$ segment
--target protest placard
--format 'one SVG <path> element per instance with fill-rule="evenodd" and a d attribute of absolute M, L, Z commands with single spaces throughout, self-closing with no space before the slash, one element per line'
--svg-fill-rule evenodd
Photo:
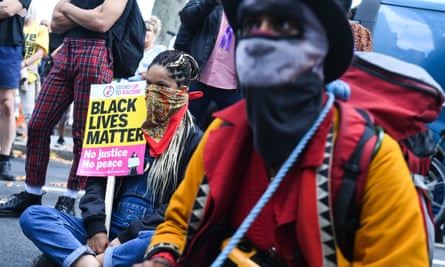
<path fill-rule="evenodd" d="M 91 89 L 88 112 L 81 156 L 77 172 L 78 175 L 85 176 L 122 176 L 139 174 L 143 173 L 144 156 L 146 143 L 142 133 L 141 126 L 145 118 L 146 113 L 145 96 L 145 81 L 131 82 L 125 81 L 123 82 L 114 82 L 110 84 L 95 84 L 91 85 Z"/>

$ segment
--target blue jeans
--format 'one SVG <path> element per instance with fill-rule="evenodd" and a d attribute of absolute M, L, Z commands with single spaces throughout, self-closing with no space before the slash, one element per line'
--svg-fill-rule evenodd
<path fill-rule="evenodd" d="M 192 114 L 198 121 L 201 127 L 201 128 L 205 129 L 211 120 L 211 114 L 214 110 L 209 111 L 209 108 L 213 101 L 216 106 L 217 111 L 229 106 L 237 102 L 241 99 L 241 94 L 238 89 L 234 90 L 230 90 L 213 87 L 197 81 L 193 81 L 190 85 L 189 91 L 201 91 L 205 94 L 200 99 L 190 100 L 189 109 Z"/>
<path fill-rule="evenodd" d="M 96 255 L 87 245 L 87 232 L 83 224 L 81 219 L 62 212 L 56 209 L 46 206 L 36 205 L 28 208 L 23 212 L 20 218 L 20 222 L 22 230 L 27 237 L 47 256 L 55 263 L 62 266 L 70 266 L 81 256 L 85 254 Z M 153 193 L 147 182 L 147 173 L 150 169 L 142 175 L 120 177 L 122 184 L 119 193 L 119 199 L 114 199 L 116 202 L 112 212 L 109 239 L 112 240 L 129 227 L 132 222 L 154 214 L 158 206 L 154 201 Z M 144 254 L 154 232 L 155 231 L 140 231 L 137 237 L 118 246 L 106 248 L 104 256 L 104 267 L 113 266 L 131 266 L 135 263 L 143 261 Z M 147 148 L 145 158 L 145 163 L 153 164 L 153 158 L 150 157 Z"/>
<path fill-rule="evenodd" d="M 25 210 L 20 218 L 20 224 L 23 232 L 37 247 L 55 263 L 61 266 L 70 266 L 81 256 L 87 254 L 96 255 L 86 244 L 87 240 L 87 233 L 81 219 L 62 212 L 54 208 L 40 205 L 34 205 Z M 104 259 L 104 267 L 113 266 L 131 266 L 135 263 L 142 261 L 146 249 L 150 241 L 154 231 L 141 231 L 137 238 L 128 241 L 118 246 L 106 248 Z M 110 236 L 110 240 L 114 238 L 117 234 L 112 229 L 121 229 L 112 218 L 112 224 Z"/>

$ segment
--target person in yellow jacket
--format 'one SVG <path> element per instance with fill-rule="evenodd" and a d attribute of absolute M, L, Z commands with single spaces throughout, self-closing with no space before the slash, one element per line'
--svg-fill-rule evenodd
<path fill-rule="evenodd" d="M 158 226 L 147 250 L 144 262 L 134 266 L 210 266 L 221 252 L 224 242 L 238 229 L 270 185 L 280 178 L 289 157 L 297 150 L 297 159 L 290 167 L 278 187 L 244 233 L 242 242 L 257 251 L 257 266 L 308 266 L 312 267 L 333 266 L 365 266 L 369 267 L 404 266 L 429 266 L 427 238 L 417 194 L 399 146 L 388 134 L 377 141 L 376 134 L 366 145 L 374 146 L 380 142 L 379 148 L 374 156 L 364 153 L 361 162 L 368 162 L 361 204 L 360 222 L 355 233 L 352 259 L 349 263 L 336 241 L 346 231 L 334 232 L 333 205 L 339 187 L 336 182 L 343 177 L 344 167 L 366 126 L 363 117 L 350 106 L 345 103 L 332 106 L 332 96 L 323 89 L 325 84 L 340 77 L 349 66 L 353 51 L 352 33 L 345 14 L 334 0 L 221 0 L 229 22 L 237 34 L 236 69 L 243 100 L 215 114 L 216 118 L 207 130 L 188 166 L 185 178 L 172 197 L 165 215 L 165 221 Z M 231 253 L 226 260 L 235 262 L 246 253 Z M 313 134 L 308 140 L 307 133 Z"/>
<path fill-rule="evenodd" d="M 32 114 L 41 85 L 40 77 L 38 71 L 38 67 L 42 57 L 48 53 L 49 45 L 49 33 L 47 27 L 39 25 L 35 20 L 36 14 L 35 8 L 31 5 L 25 17 L 24 29 L 23 30 L 25 38 L 24 57 L 22 63 L 22 72 L 20 86 L 20 98 L 25 124 L 27 124 Z M 22 127 L 25 130 L 19 134 L 26 135 L 26 125 L 18 125 L 18 128 Z"/>

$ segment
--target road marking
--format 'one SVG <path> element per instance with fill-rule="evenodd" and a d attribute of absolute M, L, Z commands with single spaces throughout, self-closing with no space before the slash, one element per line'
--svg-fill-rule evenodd
<path fill-rule="evenodd" d="M 445 261 L 443 260 L 441 260 L 433 259 L 433 264 L 436 265 L 445 266 Z"/>

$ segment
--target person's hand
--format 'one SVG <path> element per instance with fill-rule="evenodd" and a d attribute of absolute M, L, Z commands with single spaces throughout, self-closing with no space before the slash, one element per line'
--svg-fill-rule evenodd
<path fill-rule="evenodd" d="M 18 15 L 21 17 L 25 17 L 25 16 L 27 13 L 27 9 L 25 8 L 21 9 L 17 14 Z"/>
<path fill-rule="evenodd" d="M 97 254 L 95 258 L 98 262 L 100 266 L 103 266 L 104 258 L 104 253 L 100 253 L 102 254 Z"/>
<path fill-rule="evenodd" d="M 65 12 L 65 7 L 66 9 L 65 5 L 72 2 L 70 1 L 72 0 L 59 0 L 56 4 L 54 8 L 54 10 L 58 10 L 56 11 L 63 13 Z"/>
<path fill-rule="evenodd" d="M 117 237 L 111 241 L 108 246 L 110 247 L 115 246 L 121 245 L 121 243 Z"/>
<path fill-rule="evenodd" d="M 24 59 L 21 64 L 21 69 L 25 68 L 31 65 L 32 65 L 32 64 L 29 59 Z"/>
<path fill-rule="evenodd" d="M 102 232 L 94 235 L 90 238 L 87 241 L 87 245 L 97 254 L 105 253 L 104 252 L 105 250 L 108 245 L 109 241 L 108 242 L 107 234 Z"/>
<path fill-rule="evenodd" d="M 66 3 L 70 3 L 72 1 L 70 0 L 60 0 L 56 3 L 55 7 L 60 8 L 62 8 Z"/>
<path fill-rule="evenodd" d="M 70 5 L 72 5 L 70 0 L 61 0 L 62 2 L 60 8 L 61 12 L 65 15 L 67 15 L 67 9 L 68 9 Z"/>
<path fill-rule="evenodd" d="M 147 78 L 146 73 L 148 72 L 144 71 L 141 71 L 140 73 L 142 80 L 146 80 Z"/>
<path fill-rule="evenodd" d="M 134 266 L 132 267 L 173 267 L 168 260 L 165 259 L 160 257 L 155 258 L 150 260 L 145 260 L 144 262 L 132 265 Z"/>

